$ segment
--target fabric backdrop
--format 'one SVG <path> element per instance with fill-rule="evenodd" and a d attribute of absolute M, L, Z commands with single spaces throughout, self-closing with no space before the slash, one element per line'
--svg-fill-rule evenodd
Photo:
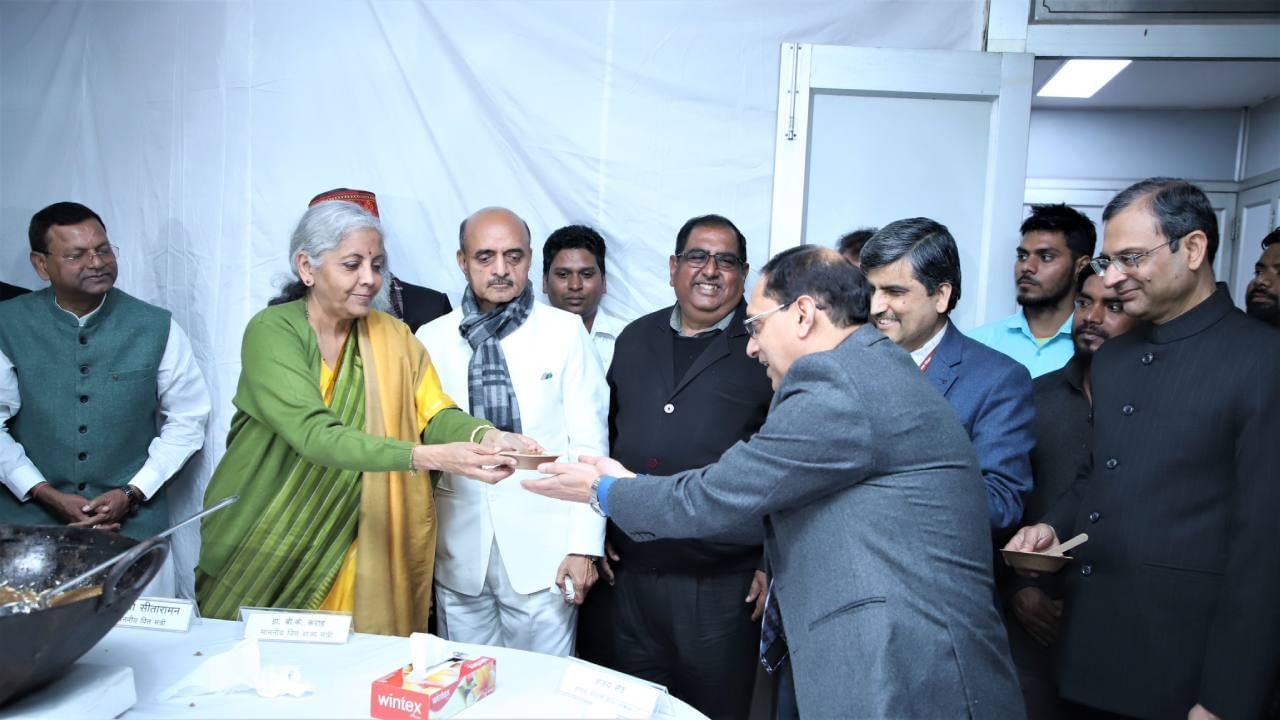
<path fill-rule="evenodd" d="M 364 2 L 28 2 L 0 1 L 0 279 L 33 288 L 40 285 L 28 262 L 26 230 L 31 214 L 53 201 L 76 200 L 98 211 L 121 252 L 120 288 L 172 310 L 191 338 L 215 404 L 207 444 L 173 488 L 175 518 L 197 509 L 209 473 L 224 449 L 238 372 L 240 339 L 247 319 L 268 300 L 287 264 L 288 235 L 313 194 L 339 186 L 369 189 L 378 194 L 392 270 L 408 281 L 443 289 L 457 302 L 464 282 L 454 260 L 458 222 L 472 210 L 499 204 L 520 213 L 532 227 L 539 278 L 541 241 L 555 228 L 575 221 L 600 228 L 609 244 L 609 311 L 629 319 L 671 302 L 666 265 L 678 227 L 690 216 L 716 211 L 733 219 L 747 235 L 751 265 L 759 268 L 769 257 L 768 231 L 780 44 L 793 41 L 866 46 L 979 50 L 985 20 L 982 0 L 723 0 Z M 192 530 L 175 543 L 181 590 L 189 596 L 198 535 Z"/>

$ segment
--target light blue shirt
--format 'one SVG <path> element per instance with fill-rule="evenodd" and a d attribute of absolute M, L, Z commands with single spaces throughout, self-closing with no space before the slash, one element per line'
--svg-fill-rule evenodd
<path fill-rule="evenodd" d="M 1023 313 L 1018 312 L 1010 317 L 981 326 L 967 333 L 969 337 L 1008 356 L 1026 367 L 1033 378 L 1063 368 L 1074 354 L 1074 346 L 1071 335 L 1073 316 L 1069 316 L 1053 337 L 1041 346 L 1031 331 Z"/>

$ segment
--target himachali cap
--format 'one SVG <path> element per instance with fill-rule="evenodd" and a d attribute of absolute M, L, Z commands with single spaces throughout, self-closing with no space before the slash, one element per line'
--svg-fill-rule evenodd
<path fill-rule="evenodd" d="M 317 195 L 310 201 L 308 208 L 323 202 L 334 201 L 343 201 L 357 204 L 380 219 L 375 193 L 369 191 L 345 188 L 338 188 Z"/>

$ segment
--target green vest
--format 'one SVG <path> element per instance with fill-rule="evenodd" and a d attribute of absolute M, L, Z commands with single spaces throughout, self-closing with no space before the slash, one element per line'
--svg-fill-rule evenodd
<path fill-rule="evenodd" d="M 125 485 L 147 461 L 149 444 L 157 435 L 157 371 L 169 337 L 170 313 L 113 288 L 95 314 L 81 328 L 75 317 L 56 306 L 52 290 L 47 288 L 0 304 L 0 349 L 16 368 L 22 407 L 10 421 L 9 431 L 48 482 L 57 489 L 92 500 L 105 491 Z M 122 534 L 146 538 L 169 526 L 168 506 L 163 489 L 123 522 Z M 21 502 L 8 492 L 0 492 L 0 524 L 61 524 L 60 520 L 35 501 Z"/>

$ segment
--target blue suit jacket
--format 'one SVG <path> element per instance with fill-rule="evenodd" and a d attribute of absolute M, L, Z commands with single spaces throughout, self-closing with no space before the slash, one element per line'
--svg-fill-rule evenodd
<path fill-rule="evenodd" d="M 949 322 L 925 375 L 943 395 L 959 417 L 975 448 L 986 487 L 990 520 L 993 529 L 1013 528 L 1022 519 L 1024 497 L 1033 489 L 1030 454 L 1034 444 L 1032 425 L 1034 414 L 1033 384 L 1026 368 L 1007 356 L 967 337 Z"/>

